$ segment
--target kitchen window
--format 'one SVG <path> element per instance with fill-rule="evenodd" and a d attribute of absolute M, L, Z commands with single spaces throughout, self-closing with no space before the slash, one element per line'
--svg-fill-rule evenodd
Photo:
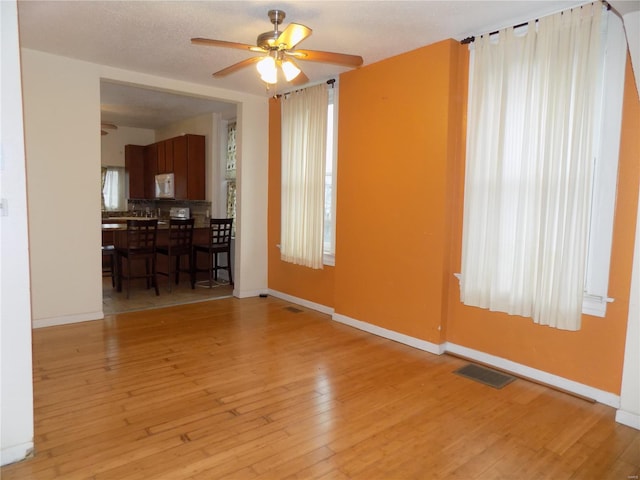
<path fill-rule="evenodd" d="M 125 171 L 124 167 L 103 166 L 101 170 L 102 190 L 102 210 L 109 211 L 122 211 L 126 210 L 125 199 Z"/>

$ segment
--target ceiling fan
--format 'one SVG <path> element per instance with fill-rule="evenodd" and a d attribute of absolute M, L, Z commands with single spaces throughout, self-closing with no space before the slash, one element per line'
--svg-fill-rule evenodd
<path fill-rule="evenodd" d="M 265 55 L 248 58 L 223 69 L 212 74 L 214 78 L 223 77 L 250 65 L 255 64 L 263 81 L 269 85 L 276 84 L 278 80 L 278 71 L 280 70 L 287 81 L 295 85 L 301 85 L 309 81 L 308 77 L 303 73 L 294 60 L 312 61 L 340 65 L 354 68 L 362 65 L 363 61 L 361 56 L 347 54 L 313 50 L 303 50 L 294 48 L 311 34 L 313 30 L 301 24 L 291 23 L 280 33 L 279 26 L 287 15 L 281 10 L 270 10 L 267 15 L 274 26 L 272 31 L 261 33 L 258 37 L 255 45 L 203 38 L 191 38 L 191 44 L 223 47 L 240 49 L 265 54 Z"/>
<path fill-rule="evenodd" d="M 118 128 L 115 124 L 102 122 L 101 125 L 101 135 L 107 135 L 109 132 L 106 130 L 117 130 Z"/>

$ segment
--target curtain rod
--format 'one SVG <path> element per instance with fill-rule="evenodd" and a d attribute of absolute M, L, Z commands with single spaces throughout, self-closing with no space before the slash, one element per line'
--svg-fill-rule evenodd
<path fill-rule="evenodd" d="M 304 88 L 294 90 L 280 94 L 274 95 L 274 98 L 280 98 L 280 97 L 288 95 L 292 93 L 298 92 L 304 90 Z M 333 78 L 326 80 L 326 84 L 333 88 L 336 81 L 337 80 Z M 310 85 L 306 88 L 310 87 L 315 86 L 320 84 L 321 82 L 311 85 Z"/>
<path fill-rule="evenodd" d="M 460 41 L 461 45 L 469 44 L 474 42 L 476 37 L 474 36 L 470 36 Z M 528 24 L 530 22 L 524 22 L 510 27 L 514 29 L 522 27 Z M 607 10 L 612 10 L 611 5 L 607 2 L 603 1 L 603 5 L 606 6 Z M 499 33 L 499 30 L 488 33 L 489 36 L 494 35 Z M 618 12 L 614 10 L 613 11 L 619 16 Z M 536 24 L 538 21 L 538 19 L 535 19 Z M 582 6 L 579 7 L 582 8 Z"/>

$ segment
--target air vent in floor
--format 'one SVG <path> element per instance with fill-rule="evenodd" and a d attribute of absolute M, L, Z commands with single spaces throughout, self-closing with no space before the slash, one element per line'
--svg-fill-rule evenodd
<path fill-rule="evenodd" d="M 289 306 L 290 307 L 285 307 L 285 311 L 286 310 L 293 313 L 300 313 L 304 311 L 295 307 Z"/>
<path fill-rule="evenodd" d="M 497 389 L 500 389 L 517 378 L 479 365 L 471 364 L 464 366 L 453 372 L 459 375 L 479 382 Z"/>

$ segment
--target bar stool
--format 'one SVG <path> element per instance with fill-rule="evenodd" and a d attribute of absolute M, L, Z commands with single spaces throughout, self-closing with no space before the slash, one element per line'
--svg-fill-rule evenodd
<path fill-rule="evenodd" d="M 156 273 L 156 250 L 157 228 L 157 219 L 131 219 L 127 221 L 127 243 L 126 247 L 116 247 L 117 257 L 118 291 L 122 291 L 122 279 L 125 278 L 125 273 L 122 267 L 122 258 L 127 259 L 127 268 L 126 272 L 127 286 L 127 300 L 130 295 L 130 280 L 142 278 L 146 279 L 147 285 L 147 290 L 153 284 L 157 296 L 159 292 Z M 145 267 L 145 273 L 136 274 L 132 269 L 132 265 L 136 260 L 144 261 Z"/>
<path fill-rule="evenodd" d="M 102 249 L 103 266 L 102 270 L 103 276 L 110 275 L 112 282 L 112 287 L 116 287 L 116 279 L 115 268 L 116 260 L 115 256 L 116 254 L 116 250 L 114 245 L 104 245 L 100 248 Z M 109 265 L 105 267 L 104 262 L 105 259 L 109 259 L 108 260 Z"/>
<path fill-rule="evenodd" d="M 194 272 L 192 266 L 192 247 L 194 219 L 169 219 L 169 233 L 168 244 L 156 247 L 157 255 L 167 255 L 167 272 L 162 272 L 158 271 L 158 274 L 168 276 L 169 290 L 171 293 L 172 285 L 172 276 L 175 272 L 175 284 L 179 285 L 179 274 L 181 271 L 189 273 L 191 284 L 191 289 L 195 288 Z M 184 269 L 180 268 L 180 262 L 182 256 L 187 256 L 188 262 L 188 269 Z M 175 256 L 175 268 L 173 268 L 173 259 Z"/>
<path fill-rule="evenodd" d="M 229 284 L 233 286 L 233 281 L 231 259 L 231 235 L 233 218 L 227 219 L 210 219 L 209 232 L 209 240 L 207 244 L 193 244 L 193 276 L 195 280 L 196 272 L 208 271 L 209 277 L 209 288 L 211 288 L 214 278 L 217 282 L 218 276 L 218 270 L 227 270 L 229 278 Z M 207 268 L 197 268 L 197 256 L 198 252 L 207 254 Z M 226 267 L 218 265 L 218 253 L 225 253 L 227 257 Z"/>

